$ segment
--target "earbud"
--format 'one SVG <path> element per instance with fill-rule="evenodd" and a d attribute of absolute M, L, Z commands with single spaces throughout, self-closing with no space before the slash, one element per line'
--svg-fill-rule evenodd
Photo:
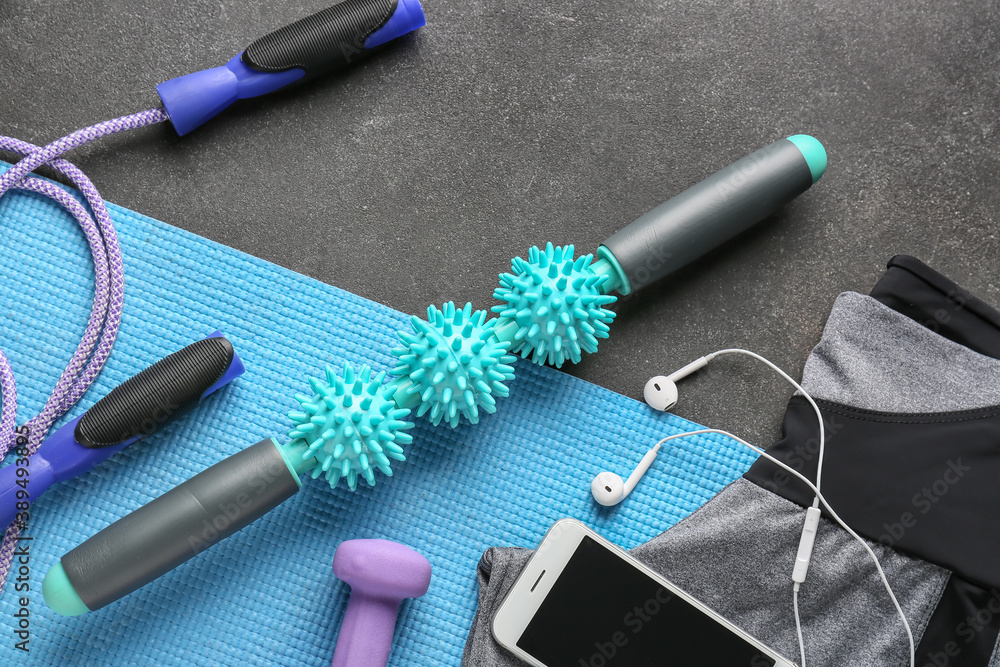
<path fill-rule="evenodd" d="M 603 506 L 613 506 L 617 504 L 627 495 L 624 490 L 625 485 L 623 480 L 619 475 L 606 471 L 598 474 L 593 480 L 591 486 L 591 490 L 594 498 L 597 503 Z"/>
<path fill-rule="evenodd" d="M 644 400 L 652 408 L 661 411 L 667 411 L 676 405 L 678 398 L 677 382 L 707 365 L 712 355 L 701 357 L 668 376 L 655 376 L 646 383 L 644 390 Z"/>
<path fill-rule="evenodd" d="M 654 409 L 660 411 L 666 411 L 675 406 L 678 400 L 678 390 L 675 382 L 667 376 L 655 376 L 648 381 L 644 388 L 644 399 L 647 404 Z"/>
<path fill-rule="evenodd" d="M 591 489 L 593 497 L 598 504 L 608 507 L 616 505 L 631 493 L 650 466 L 655 458 L 660 448 L 659 443 L 645 454 L 637 467 L 625 482 L 618 474 L 606 471 L 598 474 L 591 483 Z"/>

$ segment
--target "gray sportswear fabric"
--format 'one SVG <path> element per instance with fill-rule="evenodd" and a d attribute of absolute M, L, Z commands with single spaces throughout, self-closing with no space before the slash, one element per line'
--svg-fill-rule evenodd
<path fill-rule="evenodd" d="M 792 661 L 799 662 L 792 606 L 791 571 L 802 530 L 803 508 L 744 479 L 739 479 L 690 517 L 654 539 L 632 550 L 633 555 Z M 799 594 L 808 664 L 844 667 L 908 665 L 909 655 L 904 629 L 866 551 L 834 523 L 822 519 L 807 580 Z M 869 542 L 879 559 L 917 638 L 921 636 L 951 574 L 944 569 Z"/>
<path fill-rule="evenodd" d="M 1000 361 L 981 354 L 941 336 L 871 297 L 846 291 L 835 302 L 820 342 L 809 357 L 804 367 L 802 385 L 814 397 L 862 409 L 889 412 L 940 412 L 980 408 L 1000 404 Z"/>
<path fill-rule="evenodd" d="M 790 576 L 803 521 L 802 508 L 741 478 L 676 526 L 633 550 L 632 554 L 797 664 L 798 652 L 793 620 Z M 945 339 L 869 297 L 846 292 L 837 299 L 821 340 L 806 363 L 802 385 L 815 397 L 869 410 L 908 412 L 960 410 L 1000 403 L 1000 363 Z M 809 667 L 902 667 L 909 664 L 908 646 L 903 628 L 865 550 L 843 530 L 823 518 L 809 574 L 799 596 Z M 495 643 L 490 631 L 491 617 L 532 553 L 525 549 L 493 548 L 486 552 L 479 566 L 480 606 L 467 644 L 463 665 L 481 667 L 523 665 Z M 869 542 L 880 560 L 909 621 L 917 644 L 951 574 L 942 568 Z M 990 664 L 1000 666 L 996 654 Z"/>
<path fill-rule="evenodd" d="M 791 570 L 802 528 L 803 508 L 740 478 L 682 522 L 631 552 L 634 556 L 795 663 L 799 661 L 792 609 Z M 869 558 L 860 545 L 832 523 L 823 518 L 807 582 L 799 594 L 809 666 L 890 667 L 908 665 L 908 644 L 900 621 Z M 463 665 L 479 667 L 519 667 L 525 664 L 497 645 L 490 632 L 491 618 L 533 552 L 527 549 L 493 548 L 486 552 L 479 566 L 480 604 L 466 648 Z M 871 542 L 918 639 L 921 635 L 949 578 L 949 572 Z"/>
<path fill-rule="evenodd" d="M 503 599 L 534 552 L 530 549 L 520 548 L 499 548 L 495 547 L 486 551 L 478 564 L 479 604 L 465 648 L 463 659 L 463 666 L 488 667 L 520 667 L 525 664 L 496 644 L 491 631 L 491 622 Z"/>

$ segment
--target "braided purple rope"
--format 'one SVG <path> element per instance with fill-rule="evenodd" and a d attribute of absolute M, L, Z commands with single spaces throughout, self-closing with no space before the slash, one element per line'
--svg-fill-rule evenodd
<path fill-rule="evenodd" d="M 77 131 L 42 147 L 0 135 L 0 149 L 26 156 L 0 176 L 0 197 L 13 188 L 31 191 L 50 198 L 65 208 L 79 223 L 88 242 L 95 270 L 95 294 L 88 323 L 80 343 L 40 413 L 25 424 L 29 428 L 27 454 L 34 454 L 44 441 L 51 426 L 81 398 L 97 377 L 111 353 L 121 320 L 124 292 L 124 277 L 120 247 L 107 207 L 95 186 L 81 170 L 57 156 L 105 136 L 166 121 L 168 117 L 162 109 L 157 108 L 100 123 Z M 5 357 L 0 352 L 0 399 L 2 406 L 0 417 L 0 460 L 15 444 L 14 421 L 17 399 L 13 373 Z M 48 164 L 67 177 L 81 192 L 93 215 L 63 188 L 29 174 L 43 164 Z M 23 526 L 16 522 L 8 526 L 0 550 L 0 593 L 5 585 L 13 555 L 15 542 Z"/>
<path fill-rule="evenodd" d="M 2 397 L 2 403 L 0 411 L 0 443 L 12 441 L 14 437 L 17 397 L 14 377 L 9 362 L 4 354 L 0 350 L 0 397 Z"/>

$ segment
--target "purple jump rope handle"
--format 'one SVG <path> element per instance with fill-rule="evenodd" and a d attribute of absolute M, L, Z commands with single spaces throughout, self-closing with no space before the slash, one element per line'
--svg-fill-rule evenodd
<path fill-rule="evenodd" d="M 386 667 L 390 653 L 399 606 L 403 599 L 420 597 L 428 591 L 431 575 L 431 566 L 428 560 L 410 548 L 392 541 L 373 539 L 343 541 L 338 547 L 333 560 L 333 571 L 338 578 L 351 586 L 352 592 L 337 641 L 332 667 Z"/>

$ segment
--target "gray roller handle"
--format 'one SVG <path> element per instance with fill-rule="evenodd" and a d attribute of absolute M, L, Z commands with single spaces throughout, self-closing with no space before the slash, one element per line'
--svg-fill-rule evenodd
<path fill-rule="evenodd" d="M 274 440 L 268 438 L 214 465 L 104 529 L 63 556 L 61 563 L 69 582 L 89 610 L 94 611 L 136 590 L 249 524 L 299 491 L 299 482 L 286 464 Z"/>
<path fill-rule="evenodd" d="M 598 253 L 604 258 L 610 252 L 621 268 L 619 291 L 625 294 L 650 284 L 686 265 L 762 220 L 809 188 L 822 175 L 826 165 L 826 152 L 818 141 L 806 134 L 775 142 L 739 160 L 643 215 L 607 239 Z"/>

